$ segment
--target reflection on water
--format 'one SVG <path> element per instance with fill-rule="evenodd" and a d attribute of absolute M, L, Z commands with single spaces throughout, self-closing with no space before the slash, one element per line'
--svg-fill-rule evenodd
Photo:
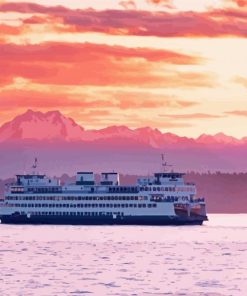
<path fill-rule="evenodd" d="M 234 295 L 246 296 L 247 286 L 247 215 L 209 215 L 210 221 L 206 222 L 204 226 L 93 226 L 26 226 L 0 225 L 1 240 L 0 251 L 0 295 L 95 295 L 187 295 L 191 296 L 204 295 Z"/>

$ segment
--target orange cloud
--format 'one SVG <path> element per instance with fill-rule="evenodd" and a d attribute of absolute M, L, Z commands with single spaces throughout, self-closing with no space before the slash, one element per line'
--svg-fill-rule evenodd
<path fill-rule="evenodd" d="M 1 75 L 0 73 L 0 86 L 4 86 L 12 83 L 13 82 L 13 78 L 12 77 L 8 75 L 9 76 Z"/>
<path fill-rule="evenodd" d="M 171 7 L 172 3 L 172 1 L 170 0 L 148 0 L 146 1 L 157 5 L 158 4 L 165 4 L 163 5 L 167 6 Z"/>
<path fill-rule="evenodd" d="M 130 86 L 153 87 L 171 87 L 176 86 L 193 87 L 210 86 L 214 84 L 213 78 L 205 74 L 189 72 L 179 72 L 170 69 L 165 72 L 162 67 L 166 64 L 197 64 L 200 59 L 170 51 L 141 48 L 132 49 L 119 46 L 113 46 L 88 44 L 49 43 L 36 45 L 26 45 L 0 44 L 0 52 L 1 58 L 0 65 L 4 72 L 0 73 L 0 77 L 20 77 L 28 79 L 37 83 L 52 84 L 77 85 L 122 86 L 126 85 Z"/>
<path fill-rule="evenodd" d="M 5 43 L 6 41 L 6 37 L 11 35 L 12 36 L 18 36 L 22 34 L 23 32 L 23 26 L 15 27 L 17 26 L 12 26 L 4 24 L 0 24 L 0 43 Z"/>
<path fill-rule="evenodd" d="M 243 7 L 247 6 L 247 1 L 245 0 L 233 0 L 233 2 L 237 4 L 239 7 Z"/>
<path fill-rule="evenodd" d="M 137 9 L 136 4 L 133 0 L 122 0 L 124 1 L 120 1 L 119 4 L 121 6 L 126 9 Z"/>
<path fill-rule="evenodd" d="M 247 111 L 245 110 L 240 110 L 242 111 L 235 110 L 237 111 L 233 111 L 225 112 L 225 114 L 236 116 L 240 116 L 247 117 Z"/>
<path fill-rule="evenodd" d="M 239 84 L 240 84 L 246 88 L 247 88 L 247 78 L 239 76 L 238 76 L 236 77 L 235 77 L 234 81 Z"/>
<path fill-rule="evenodd" d="M 191 12 L 193 11 L 172 13 L 166 12 L 155 12 L 132 10 L 106 10 L 102 11 L 90 9 L 77 9 L 75 10 L 59 6 L 48 7 L 32 3 L 4 3 L 0 5 L 0 11 L 5 12 L 16 12 L 23 13 L 44 14 L 49 18 L 54 18 L 55 23 L 66 26 L 65 28 L 59 26 L 55 29 L 62 31 L 81 32 L 96 32 L 114 35 L 156 36 L 161 37 L 176 37 L 180 36 L 187 37 L 201 37 L 205 36 L 209 37 L 228 36 L 241 36 L 246 37 L 247 27 L 246 16 L 246 11 L 232 10 L 228 9 L 222 10 L 211 10 L 207 12 Z"/>
<path fill-rule="evenodd" d="M 163 114 L 159 116 L 163 117 L 168 118 L 176 120 L 193 119 L 208 119 L 221 118 L 225 116 L 219 115 L 215 115 L 203 113 L 193 113 L 191 114 Z"/>
<path fill-rule="evenodd" d="M 57 87 L 53 87 L 48 91 L 44 92 L 24 89 L 13 89 L 0 92 L 0 108 L 2 112 L 1 117 L 1 122 L 8 120 L 12 117 L 28 109 L 47 111 L 52 110 L 60 110 L 71 116 L 76 120 L 84 125 L 97 126 L 106 126 L 118 123 L 125 124 L 135 127 L 136 126 L 150 125 L 154 127 L 180 127 L 189 126 L 171 119 L 163 121 L 159 120 L 158 111 L 160 108 L 168 110 L 185 108 L 198 104 L 191 101 L 182 101 L 176 98 L 163 95 L 157 95 L 148 92 L 114 91 L 104 91 L 96 89 L 91 93 L 70 94 L 62 91 Z M 152 114 L 157 114 L 157 116 L 152 116 L 149 118 L 145 115 L 147 110 Z M 10 115 L 9 111 L 10 109 L 14 111 Z"/>
<path fill-rule="evenodd" d="M 19 108 L 33 108 L 52 109 L 71 108 L 73 109 L 80 108 L 80 110 L 99 109 L 110 109 L 112 108 L 121 110 L 130 109 L 153 109 L 162 107 L 173 108 L 184 108 L 195 105 L 196 103 L 192 101 L 181 101 L 176 98 L 163 95 L 155 95 L 149 92 L 113 91 L 95 91 L 94 94 L 82 93 L 79 95 L 71 95 L 59 92 L 59 88 L 53 88 L 47 93 L 31 90 L 17 89 L 7 90 L 0 92 L 0 106 L 1 110 L 8 110 L 12 107 Z M 99 100 L 99 95 L 101 96 Z"/>
<path fill-rule="evenodd" d="M 103 99 L 101 100 L 94 98 L 93 101 L 91 97 L 84 93 L 79 97 L 75 96 L 71 96 L 67 94 L 63 93 L 56 93 L 53 91 L 47 93 L 36 91 L 26 90 L 22 90 L 19 89 L 15 90 L 2 91 L 0 94 L 0 104 L 1 110 L 8 110 L 13 107 L 18 108 L 40 108 L 44 109 L 69 108 L 93 108 L 112 107 L 115 105 L 110 101 L 108 101 Z"/>

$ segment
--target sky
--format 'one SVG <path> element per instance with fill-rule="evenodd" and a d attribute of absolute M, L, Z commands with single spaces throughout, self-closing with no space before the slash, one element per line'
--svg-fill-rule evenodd
<path fill-rule="evenodd" d="M 59 110 L 65 115 L 70 117 L 87 129 L 97 129 L 113 125 L 125 125 L 131 128 L 150 126 L 165 132 L 170 132 L 183 136 L 196 137 L 203 133 L 214 134 L 221 132 L 239 138 L 246 136 L 247 112 L 247 0 L 122 0 L 112 1 L 90 0 L 50 1 L 46 0 L 0 1 L 0 125 L 29 109 L 42 111 Z"/>

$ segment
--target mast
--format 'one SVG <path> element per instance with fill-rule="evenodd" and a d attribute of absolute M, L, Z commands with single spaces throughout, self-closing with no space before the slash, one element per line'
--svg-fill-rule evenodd
<path fill-rule="evenodd" d="M 36 156 L 33 164 L 31 168 L 33 169 L 33 175 L 35 175 L 37 167 L 38 167 L 38 160 Z"/>
<path fill-rule="evenodd" d="M 165 160 L 164 153 L 162 153 L 161 156 L 161 160 L 162 172 L 166 172 L 166 168 L 168 167 L 172 167 L 172 165 L 167 163 Z"/>

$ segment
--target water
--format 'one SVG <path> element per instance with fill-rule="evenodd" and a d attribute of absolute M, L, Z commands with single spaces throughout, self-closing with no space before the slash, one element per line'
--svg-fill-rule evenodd
<path fill-rule="evenodd" d="M 156 227 L 140 226 L 26 226 L 0 225 L 1 242 L 0 247 L 0 296 L 15 295 L 42 295 L 46 296 L 57 295 L 155 295 L 187 295 L 191 296 L 204 295 L 239 295 L 243 296 L 247 295 L 247 214 L 241 215 L 209 215 L 210 221 L 203 226 Z"/>

